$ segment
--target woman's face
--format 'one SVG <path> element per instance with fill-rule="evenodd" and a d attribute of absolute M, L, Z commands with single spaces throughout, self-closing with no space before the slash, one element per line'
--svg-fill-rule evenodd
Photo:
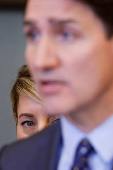
<path fill-rule="evenodd" d="M 44 114 L 42 105 L 37 102 L 31 98 L 27 96 L 20 94 L 19 96 L 19 100 L 17 110 L 18 121 L 17 122 L 17 138 L 20 139 L 28 137 L 41 130 L 47 126 L 48 124 L 47 125 L 47 120 L 48 120 L 45 114 Z"/>

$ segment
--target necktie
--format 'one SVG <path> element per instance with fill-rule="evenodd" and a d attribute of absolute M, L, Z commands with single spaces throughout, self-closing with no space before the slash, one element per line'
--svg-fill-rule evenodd
<path fill-rule="evenodd" d="M 76 153 L 74 162 L 73 166 L 71 170 L 90 170 L 89 165 L 88 167 L 87 159 L 89 155 L 90 155 L 92 151 L 94 151 L 93 147 L 91 145 L 87 139 L 83 139 L 85 140 L 82 140 L 78 146 Z"/>

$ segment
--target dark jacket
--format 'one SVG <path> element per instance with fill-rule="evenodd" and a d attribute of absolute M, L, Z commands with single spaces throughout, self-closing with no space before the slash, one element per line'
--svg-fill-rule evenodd
<path fill-rule="evenodd" d="M 52 125 L 40 132 L 31 137 L 21 141 L 16 142 L 12 144 L 1 149 L 0 156 L 0 170 L 56 170 L 58 163 L 60 152 L 59 147 L 61 143 L 61 132 L 60 121 Z"/>

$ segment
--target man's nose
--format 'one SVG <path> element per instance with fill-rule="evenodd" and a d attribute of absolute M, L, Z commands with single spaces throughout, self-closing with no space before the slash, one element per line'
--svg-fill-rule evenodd
<path fill-rule="evenodd" d="M 34 63 L 36 67 L 40 70 L 40 69 L 43 70 L 50 70 L 57 67 L 59 63 L 59 61 L 57 53 L 57 47 L 55 43 L 56 42 L 52 42 L 54 41 L 48 37 L 43 37 L 38 44 L 35 49 L 35 53 L 34 56 L 35 54 L 34 59 L 35 57 Z"/>

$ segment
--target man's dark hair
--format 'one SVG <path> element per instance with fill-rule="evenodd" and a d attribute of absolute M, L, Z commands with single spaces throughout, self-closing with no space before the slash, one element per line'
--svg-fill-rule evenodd
<path fill-rule="evenodd" d="M 98 17 L 99 17 L 104 24 L 105 28 L 105 29 L 107 33 L 108 38 L 111 38 L 113 35 L 113 0 L 76 0 L 78 1 L 86 4 L 90 6 Z"/>

